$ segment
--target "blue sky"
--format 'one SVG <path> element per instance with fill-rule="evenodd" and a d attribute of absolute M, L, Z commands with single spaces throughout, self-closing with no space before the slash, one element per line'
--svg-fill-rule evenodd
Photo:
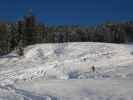
<path fill-rule="evenodd" d="M 133 0 L 0 0 L 0 20 L 4 20 L 15 21 L 20 18 L 28 12 L 28 9 L 32 9 L 33 10 L 33 14 L 37 17 L 38 20 L 44 23 L 52 25 L 76 25 L 90 25 L 99 24 L 108 21 L 120 21 L 133 20 Z"/>

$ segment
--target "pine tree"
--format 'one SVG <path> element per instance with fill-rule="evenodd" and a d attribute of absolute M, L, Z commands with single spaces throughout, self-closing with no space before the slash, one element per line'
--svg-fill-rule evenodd
<path fill-rule="evenodd" d="M 29 45 L 34 44 L 36 39 L 35 36 L 35 29 L 36 23 L 35 22 L 35 18 L 32 13 L 31 11 L 30 11 L 27 16 L 24 17 L 24 43 L 25 45 Z"/>

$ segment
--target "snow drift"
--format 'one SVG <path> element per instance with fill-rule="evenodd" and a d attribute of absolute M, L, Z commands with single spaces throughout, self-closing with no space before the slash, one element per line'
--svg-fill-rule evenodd
<path fill-rule="evenodd" d="M 1 69 L 0 76 L 0 81 L 2 81 L 6 83 L 12 82 L 20 80 L 32 80 L 32 79 L 41 77 L 45 79 L 63 79 L 80 78 L 84 78 L 105 77 L 112 77 L 110 75 L 113 75 L 111 71 L 110 74 L 109 76 L 107 72 L 114 70 L 111 68 L 118 66 L 123 66 L 129 64 L 133 62 L 132 47 L 131 45 L 114 44 L 104 43 L 88 43 L 84 42 L 86 43 L 73 43 L 53 44 L 38 44 L 30 46 L 26 48 L 25 49 L 25 53 L 24 57 L 19 58 L 15 53 L 12 53 L 5 57 L 0 59 L 0 71 Z M 97 73 L 95 73 L 95 76 L 91 71 L 91 67 L 94 65 L 96 68 Z M 130 77 L 133 74 L 129 74 Z M 107 70 L 105 72 L 105 69 L 109 69 Z M 115 75 L 118 76 L 119 78 L 119 75 Z M 105 74 L 102 73 L 107 73 Z"/>
<path fill-rule="evenodd" d="M 131 84 L 133 77 L 133 45 L 121 44 L 102 43 L 86 42 L 82 43 L 80 42 L 78 43 L 71 43 L 49 44 L 38 44 L 29 46 L 24 49 L 24 56 L 19 58 L 14 51 L 7 55 L 0 58 L 0 99 L 5 100 L 90 100 L 132 100 L 133 91 L 129 88 L 133 88 Z M 92 70 L 92 66 L 95 66 L 96 70 L 94 73 Z M 68 92 L 63 93 L 65 89 Z M 107 85 L 108 85 L 104 90 L 103 88 Z M 125 82 L 122 85 L 121 82 Z M 31 87 L 30 84 L 34 84 Z M 121 92 L 118 95 L 117 92 Z"/>

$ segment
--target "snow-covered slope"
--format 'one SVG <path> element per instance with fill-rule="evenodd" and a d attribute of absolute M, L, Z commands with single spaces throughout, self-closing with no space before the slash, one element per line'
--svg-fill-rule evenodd
<path fill-rule="evenodd" d="M 133 91 L 125 88 L 133 88 L 131 84 L 133 77 L 133 45 L 121 44 L 100 43 L 86 42 L 82 43 L 74 43 L 52 44 L 38 44 L 30 46 L 25 49 L 25 53 L 24 57 L 19 57 L 13 52 L 7 55 L 0 58 L 0 93 L 8 93 L 4 96 L 7 100 L 11 100 L 6 97 L 13 98 L 12 100 L 16 100 L 14 98 L 18 98 L 21 100 L 77 100 L 121 100 L 121 95 L 123 96 L 124 93 L 126 93 L 122 99 L 127 100 L 125 98 L 129 97 L 129 100 L 133 99 L 132 97 Z M 91 93 L 94 87 L 95 93 L 90 96 L 88 92 Z M 92 70 L 92 66 L 95 66 L 96 70 L 94 73 Z M 104 91 L 103 87 L 110 83 L 110 84 Z M 62 91 L 63 93 L 65 89 L 69 93 L 60 94 Z M 121 91 L 120 94 L 119 95 L 115 95 L 118 91 Z M 0 98 L 4 98 L 3 94 L 0 94 Z M 37 89 L 44 89 L 44 91 L 36 90 Z M 72 92 L 68 89 L 66 88 L 72 88 Z M 72 96 L 68 96 L 72 93 L 75 94 Z M 124 83 L 123 91 L 123 92 L 121 90 Z M 115 80 L 124 80 L 122 81 L 113 81 Z M 34 87 L 34 84 L 37 84 L 37 87 Z M 60 92 L 53 94 L 50 94 L 54 92 Z M 56 79 L 59 81 L 51 81 Z M 29 86 L 29 84 L 33 84 L 33 86 Z M 60 85 L 61 85 L 61 89 L 58 89 Z M 97 88 L 99 92 L 95 92 Z M 117 91 L 113 93 L 112 95 L 112 91 L 115 91 Z M 108 87 L 112 87 L 112 90 L 109 88 Z M 73 78 L 75 80 L 69 80 Z M 91 86 L 87 87 L 87 84 Z M 80 85 L 86 85 L 84 86 L 78 86 Z M 84 94 L 85 90 L 87 93 Z M 81 95 L 81 99 L 80 98 L 80 94 L 84 95 Z M 94 82 L 96 84 L 91 84 Z M 88 96 L 83 96 L 88 94 Z M 95 98 L 96 94 L 98 96 Z M 124 82 L 122 85 L 121 82 Z M 115 85 L 113 88 L 112 85 Z M 118 90 L 115 89 L 115 86 Z M 43 83 L 47 83 L 43 85 Z M 51 95 L 56 95 L 54 96 Z"/>
<path fill-rule="evenodd" d="M 0 59 L 0 81 L 7 82 L 7 83 L 22 80 L 30 80 L 34 78 L 42 77 L 48 79 L 60 79 L 81 78 L 87 78 L 94 77 L 93 73 L 91 71 L 91 67 L 94 65 L 96 68 L 97 74 L 99 75 L 94 75 L 99 77 L 105 73 L 109 72 L 115 69 L 112 67 L 117 67 L 118 71 L 119 70 L 117 66 L 121 66 L 127 70 L 129 71 L 132 69 L 128 70 L 124 65 L 126 65 L 133 62 L 132 47 L 129 45 L 112 44 L 100 43 L 66 43 L 62 44 L 39 44 L 31 46 L 25 48 L 25 53 L 24 57 L 18 58 L 16 54 L 12 53 L 7 56 Z M 107 75 L 106 75 L 105 77 L 112 77 Z"/>
<path fill-rule="evenodd" d="M 48 80 L 46 81 L 37 79 L 37 80 L 30 81 L 18 83 L 13 86 L 12 85 L 2 86 L 0 88 L 0 99 L 3 100 L 133 100 L 133 94 L 132 85 L 133 81 L 131 80 L 126 81 L 124 80 L 96 80 L 92 79 L 86 80 Z"/>

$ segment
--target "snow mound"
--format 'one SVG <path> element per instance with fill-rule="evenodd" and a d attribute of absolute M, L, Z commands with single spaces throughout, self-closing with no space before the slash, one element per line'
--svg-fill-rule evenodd
<path fill-rule="evenodd" d="M 24 49 L 24 56 L 20 57 L 14 52 L 4 56 L 0 57 L 0 100 L 133 100 L 133 85 L 132 87 L 133 79 L 133 45 L 121 44 L 102 43 L 86 42 L 82 43 L 72 43 L 50 44 L 38 44 L 29 46 Z M 95 71 L 92 70 L 92 66 L 95 66 Z"/>
<path fill-rule="evenodd" d="M 132 45 L 113 44 L 107 43 L 100 43 L 86 42 L 82 43 L 78 42 L 80 43 L 71 43 L 51 44 L 38 44 L 30 46 L 24 49 L 25 54 L 24 57 L 17 57 L 15 53 L 11 53 L 10 55 L 3 57 L 5 58 L 0 58 L 0 81 L 5 83 L 6 84 L 12 83 L 23 80 L 23 81 L 37 79 L 35 78 L 54 79 L 66 79 L 64 80 L 76 78 L 74 79 L 98 78 L 125 78 L 132 79 L 132 72 L 130 71 L 129 70 L 132 70 L 132 67 L 128 70 L 125 66 L 131 64 L 129 63 L 133 63 L 132 46 Z M 96 67 L 96 71 L 94 74 L 90 68 L 94 65 Z M 116 75 L 116 70 L 113 68 L 117 66 L 123 66 L 121 67 L 117 67 L 120 71 Z M 125 72 L 121 71 L 122 67 L 123 68 L 127 69 Z M 120 73 L 124 73 L 124 77 L 122 74 Z M 131 72 L 129 73 L 126 72 Z"/>

